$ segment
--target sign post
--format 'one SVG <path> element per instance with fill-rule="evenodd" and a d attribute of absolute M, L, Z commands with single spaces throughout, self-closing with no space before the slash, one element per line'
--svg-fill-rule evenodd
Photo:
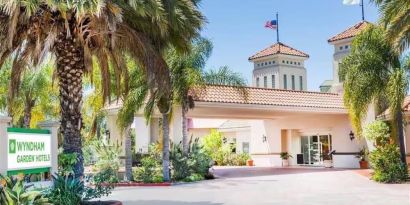
<path fill-rule="evenodd" d="M 5 175 L 7 175 L 8 167 L 8 140 L 7 129 L 12 119 L 11 117 L 6 117 L 0 116 L 0 174 Z"/>

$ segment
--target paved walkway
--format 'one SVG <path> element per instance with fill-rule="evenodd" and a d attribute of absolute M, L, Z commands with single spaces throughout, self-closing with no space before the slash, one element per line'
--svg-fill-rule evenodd
<path fill-rule="evenodd" d="M 215 171 L 220 178 L 219 179 L 189 184 L 180 185 L 169 187 L 153 187 L 117 188 L 109 198 L 114 199 L 122 200 L 125 205 L 269 205 L 314 205 L 318 204 L 331 205 L 410 205 L 410 184 L 382 184 L 376 183 L 350 170 L 342 170 L 319 168 L 217 168 Z"/>

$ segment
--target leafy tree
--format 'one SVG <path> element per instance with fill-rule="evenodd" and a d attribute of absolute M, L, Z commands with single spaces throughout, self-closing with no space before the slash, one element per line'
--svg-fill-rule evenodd
<path fill-rule="evenodd" d="M 393 43 L 394 46 L 398 48 L 402 51 L 409 47 L 410 41 L 410 29 L 408 25 L 410 24 L 410 2 L 406 0 L 372 0 L 380 7 L 381 18 L 381 22 L 386 29 L 386 35 L 388 40 Z"/>
<path fill-rule="evenodd" d="M 379 27 L 370 25 L 367 30 L 360 34 L 354 39 L 351 52 L 343 61 L 340 68 L 339 74 L 344 82 L 344 102 L 349 111 L 350 116 L 354 127 L 360 136 L 361 132 L 362 119 L 366 116 L 369 105 L 374 103 L 376 107 L 380 107 L 379 112 L 385 110 L 383 105 L 387 105 L 391 117 L 393 132 L 393 136 L 398 136 L 403 163 L 405 160 L 403 126 L 402 105 L 408 89 L 408 81 L 407 76 L 409 67 L 407 63 L 401 62 L 399 54 L 395 51 L 392 45 L 384 39 L 385 34 L 385 30 Z"/>
<path fill-rule="evenodd" d="M 0 70 L 0 78 L 2 78 L 0 85 L 0 92 L 2 96 L 0 99 L 0 106 L 3 110 L 7 109 L 8 114 L 13 117 L 13 124 L 16 126 L 22 126 L 27 128 L 32 127 L 36 127 L 38 122 L 47 119 L 55 119 L 59 112 L 58 107 L 57 92 L 56 88 L 52 83 L 52 70 L 53 64 L 49 63 L 41 65 L 38 69 L 34 68 L 30 70 L 29 67 L 22 75 L 20 83 L 18 86 L 18 92 L 13 99 L 9 99 L 7 91 L 10 84 L 11 68 L 11 63 L 5 63 L 2 70 Z"/>
<path fill-rule="evenodd" d="M 0 67 L 9 56 L 13 56 L 10 92 L 12 98 L 17 90 L 22 73 L 27 64 L 39 65 L 49 52 L 56 56 L 56 71 L 59 83 L 61 112 L 61 126 L 60 131 L 64 137 L 64 153 L 78 153 L 79 160 L 75 167 L 75 177 L 83 176 L 83 164 L 81 132 L 82 124 L 81 105 L 83 92 L 82 87 L 83 74 L 91 71 L 93 58 L 95 56 L 101 70 L 104 99 L 108 98 L 110 87 L 110 77 L 109 73 L 110 65 L 116 77 L 117 96 L 128 90 L 128 86 L 120 87 L 121 78 L 127 84 L 128 74 L 124 58 L 126 53 L 138 61 L 144 72 L 149 87 L 159 98 L 157 106 L 164 116 L 168 115 L 170 105 L 169 72 L 166 64 L 161 54 L 164 49 L 171 45 L 182 51 L 187 49 L 192 38 L 197 36 L 205 19 L 197 8 L 199 0 L 172 0 L 123 1 L 119 0 L 111 1 L 107 0 L 85 1 L 70 0 L 64 1 L 32 0 L 26 1 L 0 0 Z M 164 166 L 167 166 L 167 152 L 164 151 Z M 166 137 L 169 131 L 164 129 Z"/>

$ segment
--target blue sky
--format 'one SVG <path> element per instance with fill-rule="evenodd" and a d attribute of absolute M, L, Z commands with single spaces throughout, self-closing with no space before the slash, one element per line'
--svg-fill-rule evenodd
<path fill-rule="evenodd" d="M 275 13 L 279 11 L 280 35 L 280 41 L 284 43 L 309 54 L 311 58 L 306 61 L 308 85 L 308 90 L 319 91 L 319 86 L 324 80 L 332 79 L 332 58 L 333 48 L 327 43 L 327 39 L 336 34 L 361 21 L 361 7 L 357 6 L 347 6 L 342 4 L 342 0 L 202 0 L 201 9 L 209 20 L 202 34 L 213 41 L 214 47 L 213 53 L 207 64 L 207 69 L 215 69 L 223 65 L 227 65 L 232 69 L 241 73 L 251 84 L 252 64 L 247 61 L 248 57 L 276 42 L 276 33 L 264 27 L 265 22 L 275 18 Z M 366 21 L 376 22 L 378 18 L 377 8 L 367 0 L 365 0 L 365 11 Z"/>

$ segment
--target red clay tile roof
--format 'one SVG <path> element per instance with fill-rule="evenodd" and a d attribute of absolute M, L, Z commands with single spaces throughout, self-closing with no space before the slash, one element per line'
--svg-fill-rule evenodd
<path fill-rule="evenodd" d="M 367 27 L 370 23 L 366 21 L 362 21 L 358 23 L 344 31 L 332 37 L 328 40 L 329 43 L 345 39 L 351 38 L 357 35 Z"/>
<path fill-rule="evenodd" d="M 293 48 L 289 46 L 279 42 L 261 51 L 250 57 L 249 56 L 249 60 L 252 60 L 260 58 L 277 54 L 282 54 L 296 56 L 304 57 L 308 58 L 309 56 L 309 55 L 303 52 Z"/>
<path fill-rule="evenodd" d="M 237 87 L 217 85 L 208 85 L 204 88 L 195 90 L 190 92 L 194 100 L 198 102 L 232 103 L 239 104 L 271 105 L 274 106 L 302 107 L 311 108 L 327 108 L 341 110 L 345 110 L 342 95 L 331 93 L 300 91 L 273 89 L 249 87 L 244 88 L 247 92 L 247 100 L 242 93 Z"/>
<path fill-rule="evenodd" d="M 406 112 L 410 111 L 410 96 L 406 96 L 403 102 L 402 107 L 403 111 Z M 387 119 L 389 118 L 391 113 L 389 108 L 383 112 L 383 113 L 376 117 L 379 119 Z"/>

